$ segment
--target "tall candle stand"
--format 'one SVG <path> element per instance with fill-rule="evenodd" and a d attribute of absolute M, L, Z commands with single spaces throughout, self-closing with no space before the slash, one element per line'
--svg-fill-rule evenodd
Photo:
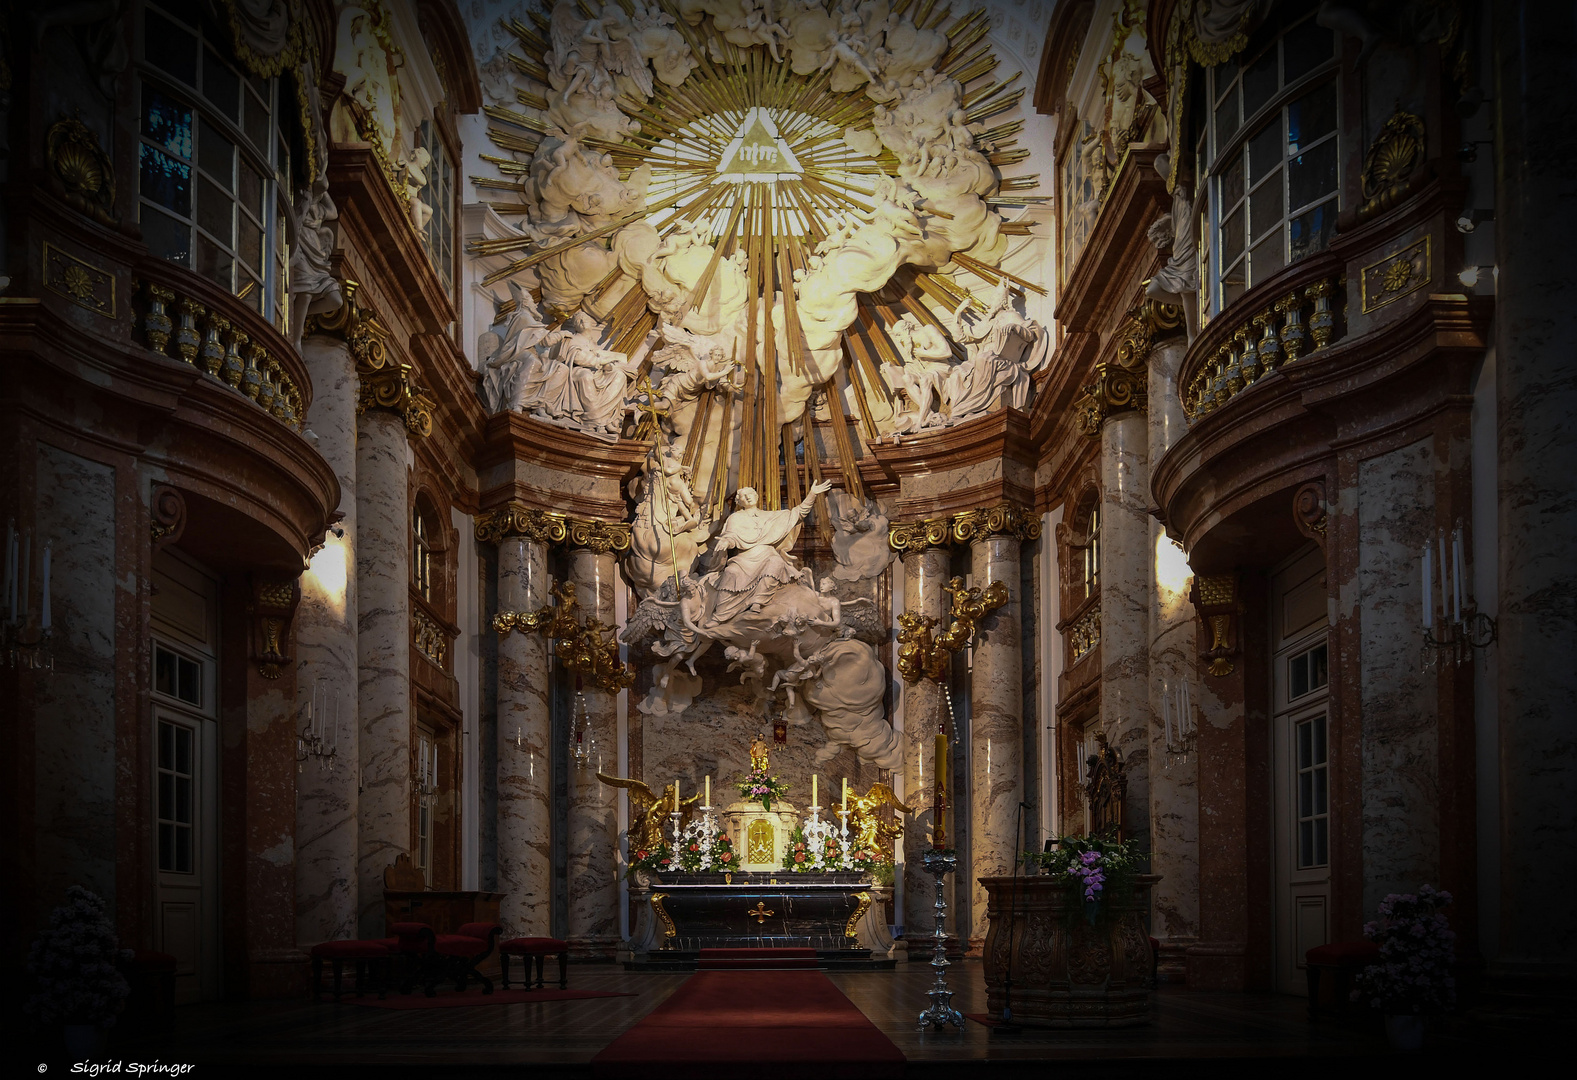
<path fill-rule="evenodd" d="M 681 841 L 680 821 L 682 814 L 677 810 L 672 810 L 668 814 L 671 826 L 673 859 L 677 862 Z"/>
<path fill-rule="evenodd" d="M 962 1030 L 964 1017 L 951 1003 L 953 992 L 948 989 L 944 972 L 950 963 L 946 958 L 946 905 L 944 897 L 944 877 L 956 869 L 956 853 L 935 848 L 924 851 L 922 862 L 925 870 L 934 877 L 936 894 L 935 906 L 934 949 L 931 965 L 936 975 L 935 986 L 927 992 L 932 1004 L 920 1013 L 918 1024 L 922 1029 L 928 1025 L 938 1031 L 949 1023 Z"/>

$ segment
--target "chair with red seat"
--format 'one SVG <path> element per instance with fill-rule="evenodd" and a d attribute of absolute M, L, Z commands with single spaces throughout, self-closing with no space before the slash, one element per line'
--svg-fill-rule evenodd
<path fill-rule="evenodd" d="M 354 993 L 358 998 L 364 995 L 369 967 L 375 969 L 376 975 L 377 991 L 380 1000 L 385 997 L 388 979 L 386 969 L 392 955 L 389 946 L 382 940 L 343 940 L 319 943 L 310 950 L 311 966 L 315 1000 L 321 1001 L 324 962 L 328 961 L 332 966 L 334 1000 L 338 1003 L 343 991 L 342 985 L 343 969 L 346 962 L 354 963 Z"/>
<path fill-rule="evenodd" d="M 509 989 L 509 958 L 514 955 L 523 959 L 525 970 L 523 984 L 526 989 L 531 989 L 533 958 L 536 971 L 536 988 L 543 988 L 546 956 L 555 955 L 558 961 L 559 985 L 561 989 L 567 988 L 567 963 L 568 947 L 565 941 L 548 937 L 522 937 L 507 940 L 499 944 L 498 949 L 500 956 L 503 988 Z"/>

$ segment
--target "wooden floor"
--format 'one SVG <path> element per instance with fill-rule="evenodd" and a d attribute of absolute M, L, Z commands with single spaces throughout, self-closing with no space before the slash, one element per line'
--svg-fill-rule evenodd
<path fill-rule="evenodd" d="M 111 1056 L 130 1060 L 195 1063 L 197 1077 L 264 1074 L 290 1078 L 322 1072 L 391 1075 L 408 1071 L 434 1077 L 529 1071 L 532 1077 L 583 1075 L 594 1054 L 662 1002 L 688 977 L 682 973 L 629 973 L 613 965 L 576 965 L 569 972 L 572 989 L 632 991 L 635 996 L 448 1009 L 395 1011 L 331 1002 L 214 1003 L 181 1008 L 174 1038 L 153 1041 L 120 1031 Z M 837 973 L 828 976 L 904 1052 L 912 1076 L 973 1073 L 972 1064 L 989 1064 L 992 1076 L 1049 1074 L 1048 1065 L 1098 1061 L 1100 1079 L 1126 1075 L 1187 1076 L 1252 1075 L 1277 1080 L 1300 1074 L 1329 1076 L 1391 1054 L 1379 1029 L 1309 1021 L 1302 999 L 1274 995 L 1204 994 L 1166 986 L 1157 994 L 1151 1024 L 1140 1028 L 1082 1031 L 1032 1030 L 1006 1035 L 969 1021 L 962 1031 L 921 1032 L 915 1022 L 933 978 L 929 967 L 901 963 L 895 971 Z M 1493 1041 L 1459 1025 L 1430 1033 L 1424 1056 L 1441 1064 L 1481 1058 Z M 965 961 L 951 968 L 949 981 L 962 1012 L 985 1012 L 985 990 L 979 961 Z"/>

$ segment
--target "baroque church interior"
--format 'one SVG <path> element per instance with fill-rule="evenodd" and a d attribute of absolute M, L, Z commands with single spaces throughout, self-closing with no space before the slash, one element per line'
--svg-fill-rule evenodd
<path fill-rule="evenodd" d="M 86 0 L 7 6 L 0 46 L 3 145 L 0 676 L 13 854 L 0 949 L 26 1067 L 159 1061 L 218 1075 L 249 1067 L 528 1067 L 588 1077 L 640 1069 L 878 1076 L 1125 1058 L 1211 1068 L 1367 1059 L 1406 1050 L 1458 1061 L 1571 1014 L 1577 959 L 1577 573 L 1577 379 L 1559 313 L 1571 299 L 1577 20 L 1570 5 L 1513 0 Z"/>

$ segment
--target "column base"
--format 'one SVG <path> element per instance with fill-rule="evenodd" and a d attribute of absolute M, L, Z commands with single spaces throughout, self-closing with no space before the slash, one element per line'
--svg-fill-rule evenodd
<path fill-rule="evenodd" d="M 603 961 L 612 962 L 617 959 L 620 948 L 624 946 L 622 939 L 614 936 L 590 936 L 586 937 L 569 937 L 567 941 L 571 960 L 599 962 Z"/>
<path fill-rule="evenodd" d="M 1180 938 L 1160 939 L 1156 971 L 1156 979 L 1158 983 L 1180 984 L 1187 982 L 1188 964 L 1188 950 L 1197 942 L 1197 938 Z"/>
<path fill-rule="evenodd" d="M 1246 986 L 1246 945 L 1242 942 L 1197 942 L 1187 947 L 1185 955 L 1187 987 L 1193 990 L 1213 990 L 1242 991 Z"/>

